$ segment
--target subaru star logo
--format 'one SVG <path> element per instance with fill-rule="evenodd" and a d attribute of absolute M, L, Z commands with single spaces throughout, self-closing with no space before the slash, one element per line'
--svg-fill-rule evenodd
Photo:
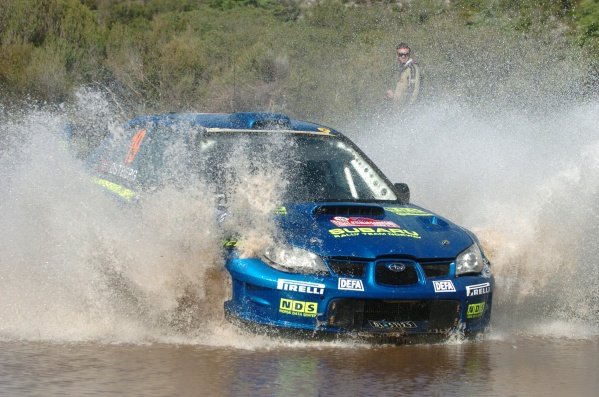
<path fill-rule="evenodd" d="M 404 271 L 406 267 L 405 264 L 399 263 L 391 263 L 387 265 L 387 269 L 394 272 L 400 272 Z"/>

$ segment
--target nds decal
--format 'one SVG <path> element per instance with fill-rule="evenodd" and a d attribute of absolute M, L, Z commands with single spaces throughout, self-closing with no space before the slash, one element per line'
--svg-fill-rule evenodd
<path fill-rule="evenodd" d="M 341 228 L 329 229 L 329 233 L 336 238 L 364 236 L 381 236 L 404 237 L 419 239 L 422 237 L 416 232 L 398 228 L 388 228 L 378 227 L 374 228 L 366 227 L 356 227 L 352 228 Z"/>
<path fill-rule="evenodd" d="M 397 224 L 391 221 L 377 220 L 369 218 L 361 217 L 347 217 L 335 216 L 331 221 L 335 226 L 340 227 L 357 227 L 361 226 L 366 227 L 371 227 L 394 228 L 400 228 Z"/>
<path fill-rule="evenodd" d="M 468 297 L 473 296 L 483 295 L 489 293 L 490 293 L 491 289 L 490 287 L 490 283 L 486 282 L 487 283 L 478 284 L 474 285 L 466 286 L 466 290 L 467 294 Z"/>
<path fill-rule="evenodd" d="M 454 285 L 451 280 L 441 280 L 439 281 L 433 281 L 434 289 L 436 293 L 449 292 L 456 292 L 455 286 Z"/>
<path fill-rule="evenodd" d="M 402 321 L 398 322 L 390 321 L 377 321 L 369 320 L 369 324 L 374 328 L 385 329 L 406 329 L 417 328 L 417 324 L 412 321 Z"/>
<path fill-rule="evenodd" d="M 298 281 L 282 279 L 278 279 L 277 284 L 277 289 L 281 290 L 304 293 L 322 295 L 324 292 L 325 286 L 324 284 L 307 282 Z"/>
<path fill-rule="evenodd" d="M 364 286 L 362 280 L 358 279 L 340 278 L 338 280 L 338 289 L 341 290 L 363 291 L 364 291 Z"/>
<path fill-rule="evenodd" d="M 281 298 L 280 303 L 279 312 L 284 314 L 288 314 L 297 316 L 310 317 L 316 317 L 318 308 L 318 302 L 311 302 L 299 301 Z"/>
<path fill-rule="evenodd" d="M 433 216 L 433 214 L 424 211 L 419 209 L 413 208 L 402 208 L 388 207 L 383 208 L 387 211 L 400 216 Z"/>
<path fill-rule="evenodd" d="M 469 304 L 467 308 L 467 318 L 469 319 L 481 317 L 484 311 L 485 307 L 485 302 L 481 302 L 479 303 Z"/>

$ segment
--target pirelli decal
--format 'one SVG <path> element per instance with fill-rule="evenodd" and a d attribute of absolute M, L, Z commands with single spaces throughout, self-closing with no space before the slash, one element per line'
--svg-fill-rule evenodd
<path fill-rule="evenodd" d="M 466 290 L 468 298 L 469 297 L 482 295 L 490 293 L 491 289 L 490 284 L 491 283 L 488 282 L 484 283 L 473 285 L 466 286 Z"/>

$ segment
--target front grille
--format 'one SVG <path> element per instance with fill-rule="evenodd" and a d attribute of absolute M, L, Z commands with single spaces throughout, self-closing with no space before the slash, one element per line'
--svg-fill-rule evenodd
<path fill-rule="evenodd" d="M 445 277 L 449 276 L 450 265 L 451 261 L 445 261 L 441 262 L 419 262 L 427 278 L 440 277 Z"/>
<path fill-rule="evenodd" d="M 410 262 L 384 262 L 376 264 L 375 273 L 375 279 L 377 284 L 396 286 L 402 286 L 414 284 L 418 283 L 418 275 L 414 264 Z"/>
<path fill-rule="evenodd" d="M 341 276 L 348 277 L 361 278 L 364 276 L 365 270 L 367 264 L 364 262 L 353 261 L 347 260 L 329 260 L 329 265 L 331 269 L 336 275 Z"/>
<path fill-rule="evenodd" d="M 419 332 L 434 332 L 438 330 L 445 330 L 458 324 L 460 308 L 460 301 L 446 300 L 416 300 L 396 301 L 374 300 L 341 299 L 330 302 L 328 309 L 328 325 L 348 330 L 361 330 L 365 328 L 372 328 L 373 323 L 390 322 L 413 322 L 419 324 Z M 426 329 L 422 329 L 423 323 Z"/>

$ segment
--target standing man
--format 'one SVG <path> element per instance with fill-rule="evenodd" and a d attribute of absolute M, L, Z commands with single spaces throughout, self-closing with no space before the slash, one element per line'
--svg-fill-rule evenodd
<path fill-rule="evenodd" d="M 396 46 L 396 51 L 397 59 L 399 63 L 398 71 L 399 75 L 395 90 L 387 90 L 386 96 L 393 100 L 395 107 L 402 110 L 411 105 L 416 101 L 420 90 L 420 85 L 421 75 L 419 66 L 413 60 L 410 56 L 411 50 L 408 44 L 402 42 Z"/>

